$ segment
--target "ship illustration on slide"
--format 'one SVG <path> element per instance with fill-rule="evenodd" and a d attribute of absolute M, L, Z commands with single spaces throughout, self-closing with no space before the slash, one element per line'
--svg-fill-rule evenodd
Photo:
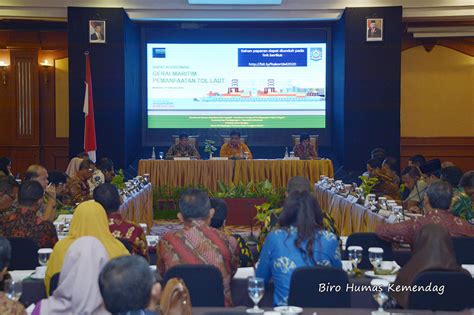
<path fill-rule="evenodd" d="M 226 93 L 222 93 L 210 91 L 204 98 L 195 98 L 194 101 L 213 102 L 283 102 L 281 101 L 290 102 L 308 102 L 321 101 L 325 100 L 324 88 L 306 88 L 294 87 L 286 89 L 286 91 L 278 91 L 275 87 L 275 79 L 268 79 L 267 86 L 262 89 L 264 90 L 257 90 L 255 94 L 250 91 L 246 91 L 239 88 L 238 83 L 238 79 L 231 79 L 231 87 L 228 88 Z"/>

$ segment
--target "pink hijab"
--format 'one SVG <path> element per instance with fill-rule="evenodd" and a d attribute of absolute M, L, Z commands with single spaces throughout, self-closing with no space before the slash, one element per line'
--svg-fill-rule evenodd
<path fill-rule="evenodd" d="M 42 300 L 40 306 L 40 314 L 46 314 L 50 315 L 61 314 L 75 314 L 79 315 L 102 314 L 109 314 L 106 310 L 100 292 L 98 282 L 99 274 L 109 259 L 107 252 L 99 240 L 93 237 L 87 236 L 77 239 L 70 247 L 66 253 L 60 275 L 58 286 L 50 298 Z"/>
<path fill-rule="evenodd" d="M 75 176 L 83 159 L 76 157 L 74 157 L 69 163 L 69 164 L 66 170 L 66 174 L 70 177 Z"/>

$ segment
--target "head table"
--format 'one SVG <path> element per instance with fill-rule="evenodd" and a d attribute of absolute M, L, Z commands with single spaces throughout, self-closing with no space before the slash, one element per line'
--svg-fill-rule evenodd
<path fill-rule="evenodd" d="M 328 160 L 278 160 L 139 160 L 138 174 L 142 176 L 145 174 L 150 174 L 151 183 L 156 187 L 175 187 L 198 186 L 206 187 L 212 192 L 217 191 L 219 180 L 228 186 L 231 183 L 237 184 L 240 183 L 259 182 L 267 179 L 272 183 L 274 187 L 286 187 L 288 180 L 294 176 L 303 176 L 309 179 L 313 183 L 319 180 L 321 174 L 322 175 L 333 177 L 334 173 L 332 161 Z"/>

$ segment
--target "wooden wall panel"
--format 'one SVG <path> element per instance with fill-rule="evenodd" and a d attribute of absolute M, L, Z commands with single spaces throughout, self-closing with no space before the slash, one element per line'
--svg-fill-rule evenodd
<path fill-rule="evenodd" d="M 450 161 L 465 171 L 474 170 L 474 137 L 433 137 L 425 138 L 403 137 L 401 140 L 401 162 L 402 168 L 407 164 L 408 158 L 416 154 L 422 154 L 428 159 L 438 158 L 444 161 Z"/>
<path fill-rule="evenodd" d="M 19 174 L 23 176 L 27 168 L 31 165 L 40 163 L 40 145 L 35 145 L 33 146 L 4 146 L 0 147 L 0 156 L 8 156 L 12 161 L 12 172 L 14 175 Z"/>
<path fill-rule="evenodd" d="M 42 160 L 42 164 L 49 170 L 60 170 L 65 171 L 68 165 L 69 161 L 69 151 L 68 146 L 43 146 L 41 152 Z"/>

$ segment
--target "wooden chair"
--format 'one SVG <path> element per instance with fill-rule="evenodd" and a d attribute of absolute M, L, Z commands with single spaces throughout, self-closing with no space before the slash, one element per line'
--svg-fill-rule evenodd
<path fill-rule="evenodd" d="M 187 138 L 189 138 L 189 144 L 190 144 L 197 148 L 198 141 L 199 135 L 191 135 Z M 174 144 L 178 144 L 179 142 L 179 135 L 172 135 Z"/>

